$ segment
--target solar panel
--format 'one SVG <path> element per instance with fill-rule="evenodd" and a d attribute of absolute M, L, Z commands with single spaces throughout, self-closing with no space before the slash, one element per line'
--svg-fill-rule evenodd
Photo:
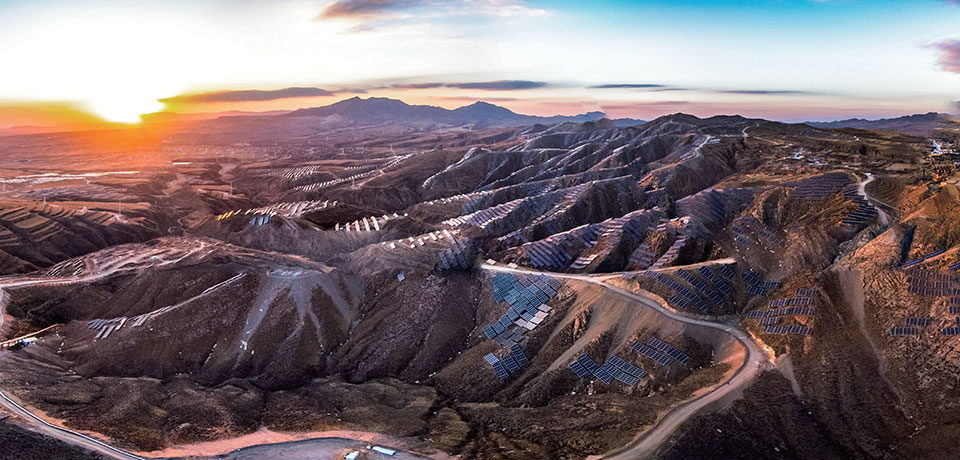
<path fill-rule="evenodd" d="M 657 363 L 663 366 L 669 366 L 670 362 L 670 359 L 653 348 L 646 344 L 639 342 L 634 342 L 631 346 L 634 350 L 652 359 Z"/>
<path fill-rule="evenodd" d="M 910 327 L 893 327 L 891 330 L 891 335 L 896 336 L 916 335 L 918 333 L 917 329 Z"/>
<path fill-rule="evenodd" d="M 590 374 L 583 366 L 579 361 L 573 361 L 569 366 L 574 373 L 581 379 L 584 379 L 590 375 Z"/>
<path fill-rule="evenodd" d="M 942 334 L 946 336 L 951 336 L 960 335 L 960 327 L 948 327 L 943 329 L 942 330 Z"/>
<path fill-rule="evenodd" d="M 652 337 L 647 341 L 651 346 L 667 353 L 672 358 L 678 362 L 685 365 L 691 358 L 674 347 L 670 344 L 656 337 Z"/>
<path fill-rule="evenodd" d="M 911 326 L 929 326 L 932 322 L 932 318 L 920 318 L 910 317 L 906 319 L 906 325 Z"/>
<path fill-rule="evenodd" d="M 609 363 L 605 363 L 605 364 L 594 371 L 593 374 L 598 379 L 604 383 L 609 384 L 612 382 L 613 376 L 612 372 L 613 368 Z"/>
<path fill-rule="evenodd" d="M 520 367 L 516 361 L 512 355 L 506 355 L 502 361 L 506 364 L 507 368 L 511 374 L 519 373 Z"/>
<path fill-rule="evenodd" d="M 511 355 L 517 362 L 520 367 L 524 366 L 528 363 L 528 359 L 525 354 L 522 348 L 518 345 L 513 345 L 511 348 Z"/>
<path fill-rule="evenodd" d="M 499 361 L 493 365 L 494 370 L 497 377 L 501 380 L 505 380 L 509 378 L 509 373 L 505 367 L 504 367 L 503 363 Z"/>

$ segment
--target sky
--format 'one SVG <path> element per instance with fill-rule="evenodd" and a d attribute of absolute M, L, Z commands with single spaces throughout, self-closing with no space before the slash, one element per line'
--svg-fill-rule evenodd
<path fill-rule="evenodd" d="M 831 120 L 854 117 L 875 118 L 933 111 L 960 112 L 960 0 L 556 0 L 95 0 L 0 0 L 0 129 L 20 125 L 44 125 L 94 121 L 137 122 L 142 114 L 163 111 L 186 113 L 283 110 L 325 105 L 350 97 L 388 97 L 451 108 L 483 100 L 523 113 L 542 115 L 571 114 L 600 110 L 612 117 L 650 118 L 679 111 L 696 115 L 735 114 L 786 121 Z"/>

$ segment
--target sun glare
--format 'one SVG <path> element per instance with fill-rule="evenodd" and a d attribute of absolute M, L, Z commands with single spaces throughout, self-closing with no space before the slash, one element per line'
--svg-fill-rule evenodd
<path fill-rule="evenodd" d="M 122 95 L 116 95 L 108 98 L 99 98 L 94 100 L 91 105 L 94 112 L 101 117 L 108 121 L 123 123 L 137 123 L 141 121 L 140 115 L 156 112 L 162 109 L 162 105 L 153 98 L 145 97 L 125 97 Z"/>

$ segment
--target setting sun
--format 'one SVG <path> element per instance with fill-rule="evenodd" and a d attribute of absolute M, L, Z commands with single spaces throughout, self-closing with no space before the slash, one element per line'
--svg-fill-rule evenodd
<path fill-rule="evenodd" d="M 148 96 L 144 97 L 124 97 L 121 93 L 114 96 L 91 101 L 91 108 L 93 112 L 107 121 L 125 123 L 137 123 L 141 121 L 141 115 L 156 112 L 160 110 L 162 106 L 156 99 Z"/>

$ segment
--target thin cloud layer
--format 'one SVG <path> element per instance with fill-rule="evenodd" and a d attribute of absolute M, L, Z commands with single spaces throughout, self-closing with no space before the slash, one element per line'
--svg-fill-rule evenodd
<path fill-rule="evenodd" d="M 940 53 L 938 63 L 941 69 L 949 72 L 960 73 L 960 40 L 954 39 L 941 41 L 933 45 L 934 48 L 938 49 Z"/>
<path fill-rule="evenodd" d="M 373 30 L 386 23 L 400 21 L 418 22 L 448 17 L 500 17 L 539 16 L 551 14 L 549 10 L 531 7 L 521 0 L 454 0 L 450 1 L 432 0 L 336 0 L 326 5 L 318 17 L 319 20 L 349 20 L 359 24 L 350 31 L 355 32 L 363 32 Z"/>
<path fill-rule="evenodd" d="M 716 92 L 723 94 L 752 95 L 800 95 L 813 94 L 805 91 L 787 90 L 722 90 Z"/>
<path fill-rule="evenodd" d="M 328 5 L 319 16 L 324 19 L 343 18 L 363 18 L 380 17 L 388 15 L 396 11 L 402 10 L 413 7 L 424 5 L 426 2 L 422 0 L 339 0 Z"/>
<path fill-rule="evenodd" d="M 320 97 L 331 96 L 338 93 L 315 87 L 290 87 L 276 90 L 233 90 L 186 94 L 160 99 L 159 102 L 168 104 L 177 103 L 205 103 L 267 101 L 291 98 Z"/>
<path fill-rule="evenodd" d="M 466 89 L 496 91 L 505 91 L 522 90 L 542 88 L 549 85 L 545 82 L 522 80 L 498 80 L 496 81 L 456 83 L 446 82 L 415 83 L 409 84 L 398 84 L 389 86 L 389 88 L 396 89 L 421 89 L 444 88 Z"/>
<path fill-rule="evenodd" d="M 658 84 L 645 84 L 623 83 L 617 84 L 606 84 L 590 86 L 587 88 L 592 89 L 641 89 L 662 88 L 666 88 L 666 85 Z"/>

